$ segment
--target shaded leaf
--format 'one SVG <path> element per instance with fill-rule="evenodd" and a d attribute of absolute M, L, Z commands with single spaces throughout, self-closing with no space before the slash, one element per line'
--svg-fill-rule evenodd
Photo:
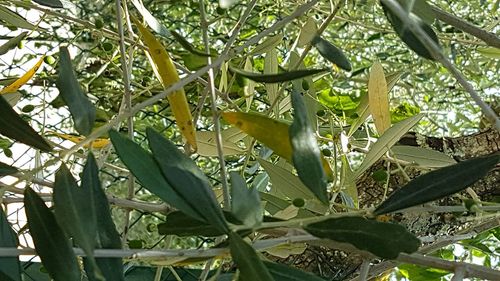
<path fill-rule="evenodd" d="M 394 259 L 402 252 L 407 253 L 412 253 L 418 250 L 421 243 L 419 239 L 409 232 L 402 226 L 397 224 L 380 222 L 359 217 L 343 217 L 328 219 L 320 222 L 307 225 L 303 228 L 308 232 L 317 237 L 330 239 L 335 241 L 349 243 L 361 250 L 365 250 L 381 258 Z"/>
<path fill-rule="evenodd" d="M 434 150 L 421 147 L 413 146 L 398 146 L 400 145 L 392 147 L 391 151 L 398 160 L 401 160 L 416 164 L 423 167 L 438 168 L 448 166 L 456 163 L 456 161 L 451 157 L 441 152 Z"/>
<path fill-rule="evenodd" d="M 36 132 L 29 126 L 27 122 L 23 120 L 5 100 L 4 98 L 0 96 L 0 134 L 16 140 L 28 145 L 34 147 L 43 151 L 48 152 L 52 150 L 52 147 Z"/>
<path fill-rule="evenodd" d="M 7 23 L 9 25 L 20 28 L 33 30 L 38 28 L 40 28 L 32 24 L 18 14 L 5 7 L 1 6 L 0 7 L 0 20 L 1 18 L 0 24 L 2 24 L 2 21 Z"/>
<path fill-rule="evenodd" d="M 231 198 L 232 202 L 231 207 L 231 211 L 235 218 L 242 222 L 246 226 L 251 228 L 260 225 L 263 219 L 263 213 L 261 207 L 261 203 L 258 191 L 253 188 L 248 188 L 244 179 L 239 173 L 235 172 L 230 172 L 231 188 Z"/>
<path fill-rule="evenodd" d="M 217 146 L 216 141 L 216 135 L 214 131 L 197 131 L 196 136 L 198 147 L 197 153 L 203 156 L 211 157 L 214 156 L 218 156 Z M 222 133 L 222 148 L 225 156 L 235 155 L 245 153 L 246 151 L 245 149 L 241 148 L 236 144 L 226 137 L 224 131 Z"/>
<path fill-rule="evenodd" d="M 208 179 L 192 160 L 183 153 L 171 142 L 149 127 L 147 130 L 147 136 L 151 150 L 156 161 L 163 174 L 176 193 L 189 205 L 191 210 L 195 211 L 203 220 L 213 225 L 224 232 L 228 232 L 229 230 L 221 209 L 216 199 L 209 182 Z"/>
<path fill-rule="evenodd" d="M 353 69 L 349 60 L 342 51 L 341 49 L 324 39 L 317 35 L 311 41 L 312 44 L 324 58 L 333 63 L 339 67 L 345 70 L 350 71 Z"/>
<path fill-rule="evenodd" d="M 265 53 L 272 50 L 280 44 L 283 40 L 284 36 L 282 33 L 278 33 L 278 34 L 271 36 L 266 39 L 260 44 L 255 47 L 250 54 L 251 55 L 257 55 Z"/>
<path fill-rule="evenodd" d="M 36 64 L 24 74 L 19 78 L 11 84 L 7 86 L 0 91 L 0 94 L 14 93 L 15 92 L 22 86 L 25 84 L 33 77 L 44 61 L 45 56 L 42 56 Z"/>
<path fill-rule="evenodd" d="M 267 261 L 263 261 L 265 266 L 273 277 L 275 281 L 324 281 L 324 279 L 305 271 L 292 267 L 282 264 Z"/>
<path fill-rule="evenodd" d="M 111 141 L 117 153 L 121 160 L 128 168 L 142 185 L 153 194 L 157 195 L 160 199 L 196 219 L 203 221 L 203 217 L 190 207 L 183 198 L 182 199 L 163 176 L 162 173 L 152 155 L 141 147 L 140 145 L 112 130 L 109 133 Z"/>
<path fill-rule="evenodd" d="M 96 111 L 94 106 L 83 92 L 76 77 L 72 64 L 68 49 L 67 47 L 60 47 L 60 58 L 58 70 L 59 74 L 56 84 L 61 96 L 65 103 L 69 108 L 69 110 L 73 118 L 75 128 L 81 135 L 89 135 L 93 127 L 95 119 Z"/>
<path fill-rule="evenodd" d="M 292 124 L 289 129 L 289 136 L 293 151 L 292 157 L 293 163 L 301 180 L 312 192 L 320 201 L 326 204 L 328 203 L 327 186 L 327 179 L 321 163 L 321 155 L 315 138 L 315 134 L 309 123 L 309 121 L 306 108 L 299 91 L 292 91 L 292 102 L 294 110 L 294 119 Z"/>
<path fill-rule="evenodd" d="M 233 259 L 237 265 L 240 272 L 239 280 L 244 281 L 253 281 L 257 280 L 264 281 L 272 281 L 274 280 L 262 261 L 258 256 L 252 246 L 247 243 L 237 234 L 233 232 L 229 232 L 229 244 L 231 255 Z"/>
<path fill-rule="evenodd" d="M 47 6 L 53 8 L 62 8 L 64 7 L 62 3 L 58 0 L 32 0 L 35 2 L 43 6 Z"/>
<path fill-rule="evenodd" d="M 93 209 L 96 214 L 96 229 L 97 233 L 96 248 L 103 249 L 121 249 L 122 247 L 120 236 L 117 231 L 112 217 L 108 200 L 101 186 L 99 179 L 97 163 L 92 153 L 89 153 L 86 163 L 83 170 L 81 185 L 84 190 L 91 191 L 92 195 Z M 95 262 L 106 280 L 115 280 L 120 281 L 124 280 L 123 267 L 121 258 L 96 258 Z M 94 264 L 86 258 L 84 258 L 84 264 L 90 281 L 97 280 L 90 272 L 95 272 Z"/>
<path fill-rule="evenodd" d="M 264 68 L 263 75 L 271 75 L 277 73 L 279 68 L 278 61 L 278 55 L 276 50 L 272 48 L 266 55 L 264 59 Z M 273 104 L 278 97 L 278 91 L 279 85 L 275 83 L 266 83 L 265 86 L 267 97 L 268 95 L 269 104 Z M 279 116 L 279 108 L 275 105 L 273 109 L 275 114 L 275 116 Z"/>
<path fill-rule="evenodd" d="M 167 88 L 180 80 L 177 71 L 169 54 L 157 38 L 137 20 L 132 17 L 135 24 L 139 30 L 142 37 L 141 39 L 148 48 L 148 54 L 151 59 L 153 69 L 155 74 L 162 84 L 164 88 Z M 195 151 L 197 147 L 195 131 L 193 120 L 183 87 L 167 96 L 172 112 L 182 135 Z"/>
<path fill-rule="evenodd" d="M 21 281 L 21 269 L 18 257 L 0 257 L 0 280 L 11 281 Z M 2 208 L 0 208 L 0 248 L 17 248 L 18 246 L 17 236 L 11 227 L 4 212 Z"/>
<path fill-rule="evenodd" d="M 358 169 L 354 173 L 356 178 L 369 168 L 373 164 L 397 142 L 408 130 L 418 123 L 423 116 L 422 113 L 414 116 L 395 124 L 384 133 L 370 149 L 362 163 Z"/>
<path fill-rule="evenodd" d="M 217 228 L 212 225 L 207 223 L 190 217 L 179 211 L 168 214 L 166 218 L 165 223 L 158 224 L 158 233 L 161 235 L 176 235 L 180 237 L 193 236 L 198 236 L 213 237 L 225 234 Z"/>
<path fill-rule="evenodd" d="M 207 53 L 197 49 L 188 41 L 184 38 L 184 36 L 180 34 L 173 30 L 170 31 L 170 32 L 178 43 L 187 51 L 193 54 L 203 57 L 215 57 L 215 55 L 211 54 L 207 54 Z"/>
<path fill-rule="evenodd" d="M 14 37 L 10 39 L 6 42 L 0 46 L 0 55 L 2 55 L 6 54 L 9 50 L 13 49 L 27 36 L 28 32 L 25 31 Z"/>
<path fill-rule="evenodd" d="M 17 168 L 6 164 L 2 162 L 0 162 L 0 177 L 3 176 L 10 175 L 14 174 L 18 172 L 18 170 Z"/>
<path fill-rule="evenodd" d="M 78 266 L 76 257 L 74 253 L 69 240 L 65 235 L 57 223 L 55 217 L 35 191 L 27 186 L 24 193 L 24 204 L 30 232 L 38 254 L 45 268 L 51 277 L 56 281 L 77 281 L 81 280 L 80 271 Z"/>
<path fill-rule="evenodd" d="M 328 69 L 312 69 L 291 71 L 287 72 L 283 72 L 276 74 L 264 74 L 249 72 L 236 68 L 230 67 L 231 72 L 235 73 L 256 82 L 267 83 L 278 83 L 297 79 L 309 76 L 328 71 Z"/>
<path fill-rule="evenodd" d="M 383 68 L 381 64 L 377 60 L 372 66 L 370 70 L 370 74 L 368 84 L 368 88 L 369 106 L 372 117 L 376 128 L 379 135 L 381 135 L 390 127 L 391 123 L 391 117 L 389 109 L 389 105 L 388 88 Z"/>
<path fill-rule="evenodd" d="M 256 87 L 256 82 L 249 79 L 247 83 L 244 87 L 244 91 L 246 104 L 246 111 L 250 110 L 254 95 L 255 85 Z M 248 72 L 252 72 L 253 71 L 253 67 L 251 58 L 247 57 L 245 61 L 244 70 Z"/>
<path fill-rule="evenodd" d="M 375 215 L 384 214 L 432 201 L 458 192 L 466 188 L 485 176 L 500 160 L 500 154 L 497 153 L 486 157 L 479 157 L 471 159 L 427 173 L 414 179 L 404 186 L 397 190 L 374 211 Z"/>
<path fill-rule="evenodd" d="M 96 212 L 94 208 L 93 200 L 92 189 L 87 190 L 79 187 L 76 181 L 65 164 L 62 164 L 55 175 L 53 199 L 54 203 L 55 216 L 57 221 L 68 235 L 74 239 L 75 243 L 83 249 L 86 255 L 92 257 L 95 245 L 96 229 Z"/>
<path fill-rule="evenodd" d="M 435 60 L 432 56 L 425 45 L 423 45 L 413 32 L 408 29 L 400 18 L 396 15 L 388 8 L 381 2 L 384 12 L 388 20 L 397 34 L 406 45 L 420 56 L 431 60 Z M 439 46 L 439 41 L 436 34 L 430 26 L 418 18 L 409 16 L 410 20 L 417 21 L 418 24 L 431 39 Z"/>

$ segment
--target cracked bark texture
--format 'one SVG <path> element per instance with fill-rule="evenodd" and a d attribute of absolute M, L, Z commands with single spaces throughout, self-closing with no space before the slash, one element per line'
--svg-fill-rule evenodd
<path fill-rule="evenodd" d="M 309 245 L 301 255 L 292 255 L 286 258 L 279 258 L 268 255 L 266 256 L 275 261 L 293 266 L 320 276 L 329 280 L 347 280 L 356 276 L 363 259 L 360 255 L 346 252 L 323 246 Z M 421 136 L 415 133 L 408 133 L 399 141 L 400 145 L 418 146 L 439 151 L 451 156 L 457 161 L 461 161 L 471 158 L 486 155 L 500 151 L 500 134 L 493 129 L 471 135 L 454 138 L 441 138 Z M 442 236 L 450 236 L 474 227 L 473 223 L 464 223 L 460 217 L 474 215 L 467 213 L 460 214 L 444 213 L 439 214 L 421 213 L 411 213 L 406 212 L 392 215 L 389 219 L 393 222 L 405 225 L 411 232 L 420 237 L 425 236 L 430 236 L 438 238 Z M 385 191 L 384 184 L 377 181 L 372 177 L 373 173 L 381 169 L 386 169 L 387 165 L 386 161 L 380 160 L 362 175 L 357 182 L 361 208 L 375 206 L 381 202 Z M 477 195 L 481 201 L 500 201 L 500 166 L 489 172 L 487 176 L 470 187 Z M 400 172 L 390 175 L 388 190 L 388 195 L 400 186 L 404 185 L 406 181 Z M 429 204 L 442 205 L 461 205 L 462 201 L 456 194 Z M 415 178 L 425 171 L 412 167 L 405 170 L 410 178 Z M 464 191 L 460 194 L 465 197 L 470 198 L 469 194 Z M 395 164 L 391 164 L 391 170 L 396 170 Z"/>

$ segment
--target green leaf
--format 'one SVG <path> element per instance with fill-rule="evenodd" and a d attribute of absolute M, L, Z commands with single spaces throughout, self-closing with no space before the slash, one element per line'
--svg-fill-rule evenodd
<path fill-rule="evenodd" d="M 274 279 L 261 260 L 255 251 L 252 246 L 247 243 L 237 234 L 233 232 L 229 232 L 229 241 L 230 251 L 233 259 L 237 265 L 239 269 L 240 273 L 239 278 L 240 281 L 253 281 L 257 280 L 262 281 L 273 281 Z"/>
<path fill-rule="evenodd" d="M 283 41 L 284 35 L 281 33 L 271 36 L 266 39 L 260 44 L 255 47 L 250 54 L 251 55 L 257 55 L 265 53 L 272 50 L 276 47 Z"/>
<path fill-rule="evenodd" d="M 499 48 L 491 47 L 478 47 L 476 50 L 481 54 L 486 57 L 494 59 L 500 59 L 500 50 Z"/>
<path fill-rule="evenodd" d="M 59 71 L 58 78 L 56 84 L 62 98 L 69 108 L 69 110 L 73 118 L 75 129 L 82 135 L 89 135 L 92 130 L 95 119 L 96 111 L 94 105 L 89 100 L 83 92 L 79 84 L 72 66 L 71 59 L 67 47 L 60 47 L 60 59 L 58 71 Z"/>
<path fill-rule="evenodd" d="M 190 207 L 190 209 L 195 211 L 205 221 L 225 232 L 230 231 L 225 220 L 221 209 L 217 201 L 207 178 L 194 162 L 183 153 L 171 142 L 149 127 L 147 130 L 147 136 L 153 156 L 166 179 L 173 189 Z"/>
<path fill-rule="evenodd" d="M 6 164 L 2 162 L 0 162 L 0 177 L 3 176 L 10 175 L 14 174 L 18 172 L 18 169 L 12 166 Z"/>
<path fill-rule="evenodd" d="M 427 173 L 414 179 L 404 186 L 396 191 L 375 210 L 373 214 L 378 215 L 392 212 L 428 202 L 456 193 L 468 187 L 486 175 L 500 160 L 500 154 L 494 154 L 486 157 L 479 157 L 471 159 Z"/>
<path fill-rule="evenodd" d="M 194 236 L 198 236 L 213 237 L 225 234 L 217 228 L 205 222 L 191 218 L 182 212 L 178 211 L 171 212 L 167 215 L 165 223 L 158 224 L 158 233 L 161 235 L 176 235 L 180 237 Z"/>
<path fill-rule="evenodd" d="M 263 261 L 265 266 L 273 277 L 275 281 L 325 281 L 321 278 L 308 272 L 303 271 L 296 268 L 281 264 L 267 261 Z"/>
<path fill-rule="evenodd" d="M 27 36 L 28 32 L 25 31 L 15 37 L 14 37 L 10 39 L 5 43 L 0 46 L 0 55 L 2 55 L 6 54 L 9 50 L 13 49 Z"/>
<path fill-rule="evenodd" d="M 58 0 L 32 0 L 35 2 L 43 6 L 45 6 L 53 8 L 64 8 L 63 4 Z"/>
<path fill-rule="evenodd" d="M 263 219 L 263 214 L 259 194 L 257 190 L 253 188 L 248 188 L 244 179 L 239 173 L 235 172 L 230 172 L 231 186 L 231 196 L 232 202 L 231 206 L 232 210 L 231 211 L 234 216 L 246 226 L 251 227 L 249 228 L 255 227 L 261 224 Z"/>
<path fill-rule="evenodd" d="M 350 71 L 353 69 L 349 60 L 342 51 L 342 50 L 337 47 L 331 43 L 317 35 L 316 35 L 311 42 L 312 44 L 324 58 L 333 63 L 339 67 L 345 70 Z"/>
<path fill-rule="evenodd" d="M 96 213 L 94 207 L 93 200 L 92 189 L 84 189 L 78 186 L 78 184 L 65 164 L 61 164 L 60 169 L 55 173 L 54 191 L 53 195 L 55 215 L 57 221 L 69 236 L 74 239 L 75 243 L 83 249 L 86 255 L 92 257 L 95 245 L 96 227 Z"/>
<path fill-rule="evenodd" d="M 322 166 L 320 150 L 319 149 L 315 138 L 315 134 L 309 123 L 309 121 L 306 108 L 299 91 L 292 91 L 292 103 L 294 110 L 294 119 L 292 124 L 289 129 L 290 140 L 293 150 L 292 159 L 300 179 L 312 192 L 320 201 L 326 204 L 328 203 L 327 186 L 327 179 Z"/>
<path fill-rule="evenodd" d="M 0 6 L 0 24 L 1 24 L 5 26 L 12 26 L 20 28 L 25 29 L 33 30 L 38 28 L 38 27 L 32 24 L 18 14 L 2 6 Z M 1 23 L 4 22 L 8 24 L 6 25 Z"/>
<path fill-rule="evenodd" d="M 245 71 L 237 68 L 229 67 L 230 71 L 237 74 L 256 82 L 267 83 L 278 83 L 297 79 L 309 76 L 328 71 L 328 69 L 317 69 L 299 70 L 279 73 L 277 74 L 262 74 L 250 72 Z"/>
<path fill-rule="evenodd" d="M 393 28 L 404 43 L 411 49 L 416 52 L 420 56 L 431 60 L 435 60 L 434 59 L 429 51 L 428 51 L 426 46 L 417 38 L 413 32 L 406 27 L 402 20 L 381 2 L 384 12 L 386 16 Z M 417 21 L 418 24 L 431 39 L 439 46 L 439 41 L 436 34 L 430 26 L 418 18 L 408 15 L 409 19 L 412 20 Z"/>
<path fill-rule="evenodd" d="M 307 225 L 303 228 L 308 232 L 315 236 L 322 238 L 327 238 L 335 241 L 349 243 L 361 250 L 365 250 L 381 258 L 394 259 L 402 252 L 407 253 L 412 253 L 418 250 L 421 243 L 419 239 L 409 232 L 402 226 L 397 224 L 380 222 L 359 217 L 342 217 L 329 219 L 320 222 Z"/>
<path fill-rule="evenodd" d="M 157 196 L 165 202 L 182 211 L 193 218 L 203 221 L 203 217 L 194 209 L 190 207 L 188 203 L 182 198 L 176 192 L 163 176 L 161 171 L 153 157 L 150 153 L 143 149 L 140 145 L 112 130 L 109 133 L 110 138 L 117 153 L 121 160 L 128 168 L 142 185 L 148 190 Z"/>
<path fill-rule="evenodd" d="M 21 281 L 21 269 L 18 257 L 0 257 L 0 280 L 11 281 Z M 11 227 L 4 212 L 2 208 L 0 208 L 0 248 L 17 248 L 18 245 L 17 236 Z"/>
<path fill-rule="evenodd" d="M 31 128 L 29 124 L 20 117 L 3 97 L 0 96 L 0 134 L 46 152 L 52 151 L 52 147 L 36 132 Z"/>
<path fill-rule="evenodd" d="M 306 199 L 310 199 L 314 198 L 314 194 L 300 181 L 300 179 L 289 171 L 279 166 L 269 162 L 262 159 L 257 159 L 259 163 L 265 170 L 269 176 L 272 184 L 270 194 L 276 196 L 283 198 L 287 198 L 293 200 L 299 198 Z"/>
<path fill-rule="evenodd" d="M 423 167 L 438 168 L 448 166 L 456 163 L 456 161 L 451 157 L 441 152 L 421 147 L 411 146 L 395 146 L 390 150 L 398 160 L 401 160 L 416 164 Z"/>
<path fill-rule="evenodd" d="M 93 209 L 96 214 L 96 223 L 97 239 L 96 248 L 103 249 L 121 249 L 122 247 L 120 236 L 116 230 L 112 217 L 108 200 L 101 186 L 99 179 L 97 163 L 92 153 L 89 153 L 86 163 L 83 170 L 81 185 L 84 190 L 91 191 L 92 195 Z M 94 263 L 87 258 L 83 258 L 84 266 L 90 281 L 99 280 L 91 274 L 97 270 L 94 267 L 96 263 L 100 271 L 106 280 L 111 280 L 124 281 L 122 258 L 96 258 Z"/>
<path fill-rule="evenodd" d="M 384 133 L 370 149 L 364 160 L 358 169 L 354 173 L 355 178 L 356 178 L 369 168 L 373 164 L 384 154 L 411 128 L 418 123 L 423 116 L 422 114 L 418 114 L 393 125 L 391 128 L 387 129 Z"/>
<path fill-rule="evenodd" d="M 24 194 L 24 204 L 29 228 L 37 253 L 40 257 L 41 261 L 51 277 L 56 281 L 77 281 L 81 280 L 80 271 L 77 261 L 70 242 L 57 223 L 53 214 L 34 190 L 26 186 Z"/>
<path fill-rule="evenodd" d="M 205 57 L 215 57 L 215 55 L 213 54 L 207 54 L 207 53 L 197 49 L 188 41 L 186 40 L 184 36 L 180 34 L 173 30 L 170 31 L 171 34 L 180 45 L 187 51 L 198 56 Z"/>

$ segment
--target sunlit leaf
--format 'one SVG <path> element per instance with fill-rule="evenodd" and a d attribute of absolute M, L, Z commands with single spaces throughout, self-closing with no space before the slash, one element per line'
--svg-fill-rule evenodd
<path fill-rule="evenodd" d="M 111 141 L 107 138 L 97 138 L 89 144 L 84 145 L 85 148 L 91 147 L 97 149 L 103 148 L 109 145 Z M 65 140 L 68 140 L 76 144 L 77 144 L 84 140 L 85 138 L 86 137 L 68 134 L 64 134 L 55 132 L 51 132 L 49 133 L 57 136 Z"/>
<path fill-rule="evenodd" d="M 169 54 L 157 38 L 137 20 L 132 17 L 136 26 L 139 30 L 142 37 L 142 40 L 148 48 L 148 53 L 153 63 L 152 66 L 157 77 L 165 88 L 167 88 L 180 80 L 178 73 Z M 193 150 L 197 149 L 195 130 L 191 113 L 186 97 L 183 87 L 182 88 L 167 96 L 173 114 L 178 126 L 180 129 L 183 136 L 191 146 Z"/>
<path fill-rule="evenodd" d="M 328 219 L 320 222 L 307 225 L 303 228 L 308 232 L 317 237 L 330 239 L 335 241 L 349 243 L 361 250 L 367 251 L 381 258 L 394 259 L 402 252 L 407 253 L 412 253 L 418 250 L 421 243 L 419 239 L 409 232 L 402 226 L 397 224 L 380 222 L 359 217 L 343 217 Z"/>
<path fill-rule="evenodd" d="M 275 281 L 271 275 L 268 270 L 264 265 L 262 261 L 258 256 L 254 249 L 247 243 L 237 234 L 233 232 L 229 232 L 229 243 L 231 255 L 237 265 L 240 272 L 239 280 L 244 281 L 253 281 L 257 280 L 264 281 Z"/>
<path fill-rule="evenodd" d="M 392 147 L 391 151 L 394 155 L 393 156 L 399 160 L 401 160 L 416 164 L 423 167 L 436 168 L 448 166 L 456 163 L 456 161 L 451 157 L 441 152 L 421 147 L 411 146 L 398 146 L 400 145 Z"/>
<path fill-rule="evenodd" d="M 10 50 L 14 49 L 19 43 L 20 42 L 27 36 L 28 32 L 25 31 L 14 37 L 10 39 L 6 42 L 0 46 L 0 55 L 4 55 L 5 54 Z"/>
<path fill-rule="evenodd" d="M 251 55 L 257 55 L 262 54 L 268 52 L 272 50 L 280 44 L 283 40 L 284 35 L 282 33 L 278 33 L 278 34 L 269 37 L 260 44 L 255 47 L 250 54 Z"/>
<path fill-rule="evenodd" d="M 302 26 L 297 43 L 297 47 L 302 47 L 311 42 L 316 35 L 317 33 L 317 27 L 315 19 L 312 16 L 307 19 L 306 23 Z"/>
<path fill-rule="evenodd" d="M 67 47 L 60 47 L 60 58 L 58 70 L 57 88 L 59 89 L 60 95 L 68 107 L 73 119 L 76 131 L 83 135 L 89 135 L 93 127 L 95 120 L 96 111 L 94 106 L 83 92 L 77 79 L 72 64 L 69 52 Z"/>
<path fill-rule="evenodd" d="M 285 244 L 281 244 L 265 250 L 269 254 L 283 259 L 288 257 L 291 255 L 299 255 L 303 253 L 307 248 L 307 245 L 304 243 L 289 243 Z"/>
<path fill-rule="evenodd" d="M 253 81 L 265 83 L 278 83 L 297 79 L 309 76 L 328 71 L 328 69 L 317 69 L 299 70 L 286 72 L 282 72 L 277 74 L 261 74 L 257 73 L 249 72 L 243 70 L 230 67 L 230 70 L 235 73 L 249 79 Z"/>
<path fill-rule="evenodd" d="M 211 157 L 218 156 L 218 153 L 216 141 L 216 135 L 214 131 L 197 131 L 196 136 L 198 147 L 197 153 L 203 156 Z M 224 136 L 224 132 L 222 132 L 222 146 L 223 152 L 225 156 L 235 155 L 245 153 L 246 150 L 240 147 L 235 143 L 228 139 Z"/>
<path fill-rule="evenodd" d="M 0 257 L 0 280 L 11 281 L 21 281 L 21 269 L 19 261 L 19 257 Z M 17 248 L 18 246 L 17 235 L 12 229 L 2 208 L 0 208 L 0 248 Z M 0 170 L 2 170 L 1 165 L 0 166 Z"/>
<path fill-rule="evenodd" d="M 317 35 L 311 41 L 312 44 L 324 58 L 333 63 L 344 70 L 351 71 L 352 67 L 350 62 L 341 49 L 324 39 Z"/>
<path fill-rule="evenodd" d="M 500 59 L 500 50 L 499 48 L 491 47 L 478 47 L 476 50 L 482 55 L 489 58 L 496 59 Z"/>
<path fill-rule="evenodd" d="M 36 64 L 18 79 L 11 84 L 7 86 L 0 91 L 0 94 L 14 93 L 15 92 L 22 86 L 25 84 L 33 77 L 44 61 L 45 56 L 42 56 Z"/>
<path fill-rule="evenodd" d="M 4 98 L 0 96 L 0 134 L 41 150 L 47 152 L 51 151 L 52 147 L 36 132 L 31 128 L 27 122 L 23 120 L 5 100 Z"/>
<path fill-rule="evenodd" d="M 370 73 L 368 85 L 368 89 L 369 105 L 370 110 L 377 132 L 381 135 L 390 127 L 391 123 L 391 117 L 389 109 L 389 104 L 388 89 L 384 71 L 380 62 L 375 62 L 370 69 Z"/>
<path fill-rule="evenodd" d="M 252 188 L 248 188 L 244 179 L 239 173 L 235 172 L 230 172 L 231 186 L 231 198 L 232 202 L 231 207 L 231 211 L 234 216 L 245 225 L 249 227 L 254 227 L 260 225 L 263 219 L 263 213 L 261 206 L 258 190 Z"/>
<path fill-rule="evenodd" d="M 292 124 L 289 129 L 290 142 L 293 150 L 292 157 L 293 163 L 301 180 L 312 192 L 318 199 L 324 203 L 328 203 L 328 196 L 326 191 L 327 179 L 321 163 L 321 155 L 316 141 L 314 132 L 310 125 L 305 106 L 300 92 L 292 91 L 292 102 L 294 110 L 294 119 Z"/>
<path fill-rule="evenodd" d="M 374 211 L 375 215 L 384 214 L 432 201 L 458 192 L 466 188 L 485 176 L 500 160 L 500 154 L 494 154 L 489 156 L 473 158 L 465 161 L 430 172 L 416 178 L 401 188 L 397 190 Z"/>
<path fill-rule="evenodd" d="M 38 254 L 45 268 L 54 280 L 81 281 L 80 271 L 76 258 L 69 240 L 57 223 L 53 214 L 34 190 L 26 186 L 24 194 L 24 204 L 30 232 L 33 241 Z"/>
<path fill-rule="evenodd" d="M 266 53 L 264 60 L 264 70 L 263 75 L 271 75 L 277 73 L 279 68 L 278 61 L 278 55 L 277 50 L 273 49 Z M 268 95 L 269 104 L 273 104 L 278 97 L 278 93 L 279 85 L 275 83 L 266 83 L 265 86 L 267 97 Z M 275 116 L 279 116 L 279 108 L 275 105 L 273 109 L 275 114 Z"/>

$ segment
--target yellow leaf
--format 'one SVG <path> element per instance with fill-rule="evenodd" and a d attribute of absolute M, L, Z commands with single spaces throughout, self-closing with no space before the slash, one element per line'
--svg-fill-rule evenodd
<path fill-rule="evenodd" d="M 282 258 L 286 258 L 291 255 L 298 255 L 303 253 L 307 247 L 305 243 L 293 243 L 291 244 L 281 244 L 271 248 L 267 249 L 266 248 L 266 252 L 274 256 L 276 256 Z"/>
<path fill-rule="evenodd" d="M 389 108 L 389 103 L 388 90 L 385 76 L 384 71 L 380 62 L 375 62 L 372 66 L 370 71 L 370 75 L 368 83 L 368 88 L 369 106 L 378 134 L 381 135 L 390 127 L 391 123 L 390 113 Z"/>
<path fill-rule="evenodd" d="M 278 155 L 284 158 L 292 164 L 292 148 L 289 137 L 289 129 L 290 125 L 286 123 L 272 119 L 260 114 L 254 113 L 232 112 L 223 112 L 222 115 L 223 119 L 264 144 L 271 149 Z M 333 173 L 328 162 L 322 156 L 322 164 L 328 179 L 333 180 Z"/>
<path fill-rule="evenodd" d="M 43 55 L 39 61 L 30 69 L 22 76 L 11 84 L 7 86 L 0 91 L 0 94 L 4 94 L 16 92 L 19 88 L 25 84 L 33 77 L 44 61 L 45 55 Z"/>
<path fill-rule="evenodd" d="M 180 80 L 176 69 L 168 53 L 161 43 L 156 38 L 153 34 L 136 19 L 132 17 L 132 19 L 137 27 L 142 37 L 141 39 L 148 48 L 148 53 L 151 59 L 153 70 L 165 89 L 166 88 Z M 193 119 L 190 111 L 184 90 L 181 88 L 167 97 L 177 124 L 180 129 L 183 136 L 191 146 L 193 150 L 197 151 L 197 145 L 195 131 L 195 127 L 192 120 Z"/>
<path fill-rule="evenodd" d="M 55 135 L 65 140 L 71 141 L 72 142 L 76 144 L 84 140 L 86 138 L 82 136 L 71 135 L 69 134 L 65 134 L 54 132 L 50 132 L 50 134 Z M 102 148 L 106 146 L 110 143 L 110 140 L 106 138 L 98 138 L 91 142 L 90 144 L 92 148 L 96 148 L 97 149 Z M 89 144 L 83 146 L 86 148 L 90 147 L 89 146 Z"/>

